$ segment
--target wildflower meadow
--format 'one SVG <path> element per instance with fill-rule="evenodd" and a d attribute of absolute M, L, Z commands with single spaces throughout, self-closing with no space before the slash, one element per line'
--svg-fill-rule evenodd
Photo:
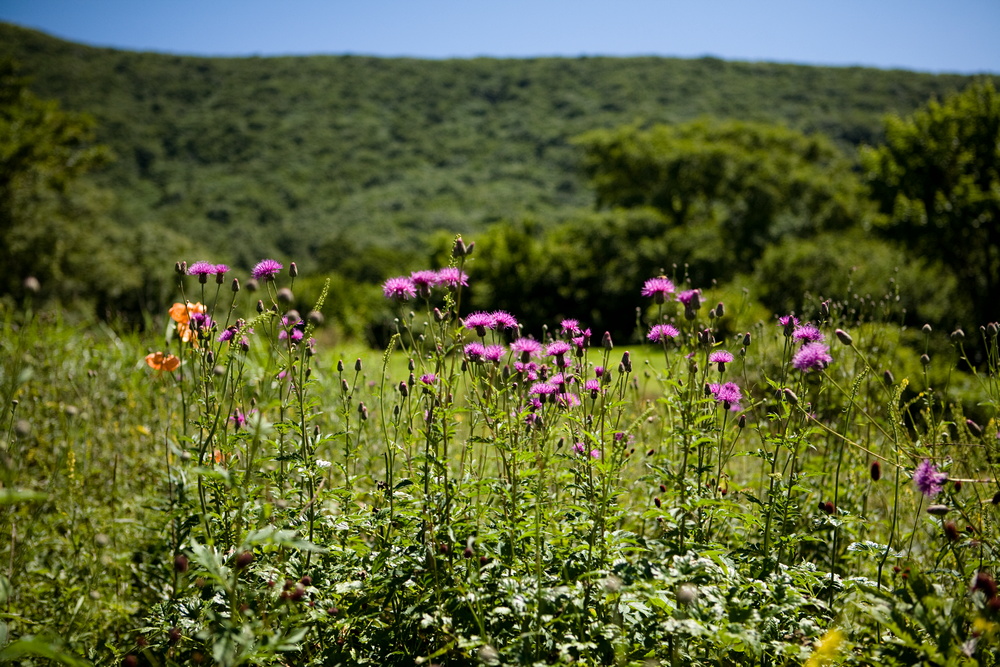
<path fill-rule="evenodd" d="M 903 327 L 889 293 L 863 316 L 850 298 L 816 300 L 800 312 L 769 314 L 679 274 L 653 276 L 634 286 L 635 336 L 622 342 L 578 319 L 558 319 L 529 332 L 514 312 L 465 308 L 475 246 L 457 237 L 448 264 L 385 280 L 381 292 L 396 311 L 387 346 L 378 351 L 324 337 L 325 288 L 308 312 L 296 310 L 296 264 L 265 258 L 248 273 L 205 261 L 176 264 L 176 296 L 144 332 L 119 332 L 106 325 L 79 328 L 25 301 L 1 312 L 0 393 L 5 401 L 0 433 L 0 663 L 25 665 L 802 665 L 997 665 L 1000 646 L 998 428 L 998 324 L 946 332 Z"/>

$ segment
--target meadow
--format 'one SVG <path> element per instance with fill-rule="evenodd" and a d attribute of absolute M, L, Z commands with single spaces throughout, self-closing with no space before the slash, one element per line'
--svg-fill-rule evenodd
<path fill-rule="evenodd" d="M 27 665 L 536 665 L 569 663 L 587 665 L 996 665 L 1000 614 L 998 590 L 998 324 L 944 332 L 906 326 L 891 288 L 862 308 L 854 297 L 810 301 L 797 313 L 764 314 L 752 299 L 673 275 L 650 275 L 632 289 L 639 336 L 621 342 L 579 320 L 560 317 L 533 331 L 518 323 L 519 312 L 463 307 L 477 250 L 458 236 L 441 265 L 384 281 L 381 294 L 396 312 L 387 346 L 376 351 L 335 340 L 324 325 L 329 283 L 306 311 L 295 309 L 298 268 L 265 258 L 248 273 L 204 261 L 175 264 L 176 291 L 143 333 L 77 321 L 33 305 L 30 282 L 23 301 L 5 300 L 0 316 L 0 444 L 0 663 Z"/>

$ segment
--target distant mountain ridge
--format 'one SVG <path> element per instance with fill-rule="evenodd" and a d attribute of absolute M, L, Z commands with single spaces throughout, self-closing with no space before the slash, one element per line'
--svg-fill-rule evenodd
<path fill-rule="evenodd" d="M 18 60 L 38 96 L 59 100 L 65 109 L 88 112 L 99 121 L 99 141 L 112 147 L 118 159 L 98 180 L 117 195 L 114 217 L 122 225 L 156 223 L 173 228 L 236 263 L 248 265 L 264 254 L 288 257 L 307 267 L 322 255 L 324 245 L 349 236 L 359 247 L 371 244 L 411 249 L 435 229 L 470 234 L 502 219 L 558 220 L 594 202 L 578 167 L 579 153 L 569 140 L 587 130 L 631 123 L 672 123 L 705 115 L 782 123 L 807 132 L 825 132 L 844 148 L 878 140 L 885 113 L 906 114 L 928 100 L 961 89 L 977 77 L 862 68 L 833 68 L 701 59 L 580 57 L 573 58 L 434 60 L 340 56 L 221 58 L 186 57 L 88 47 L 8 24 L 0 24 L 0 56 Z"/>

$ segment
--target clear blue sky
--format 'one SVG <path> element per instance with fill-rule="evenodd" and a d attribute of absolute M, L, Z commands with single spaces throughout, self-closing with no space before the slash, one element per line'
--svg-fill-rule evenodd
<path fill-rule="evenodd" d="M 62 38 L 97 46 L 198 55 L 358 54 L 434 58 L 487 56 L 504 57 L 615 55 L 714 56 L 727 59 L 830 65 L 860 65 L 937 72 L 1000 72 L 1000 0 L 475 0 L 0 0 L 0 20 L 34 28 Z"/>

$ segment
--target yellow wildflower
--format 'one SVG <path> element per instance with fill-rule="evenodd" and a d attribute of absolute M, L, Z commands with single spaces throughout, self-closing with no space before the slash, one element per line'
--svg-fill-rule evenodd
<path fill-rule="evenodd" d="M 837 656 L 837 654 L 845 638 L 844 634 L 839 628 L 831 627 L 823 636 L 819 641 L 814 651 L 806 663 L 806 667 L 820 667 L 830 664 Z"/>

